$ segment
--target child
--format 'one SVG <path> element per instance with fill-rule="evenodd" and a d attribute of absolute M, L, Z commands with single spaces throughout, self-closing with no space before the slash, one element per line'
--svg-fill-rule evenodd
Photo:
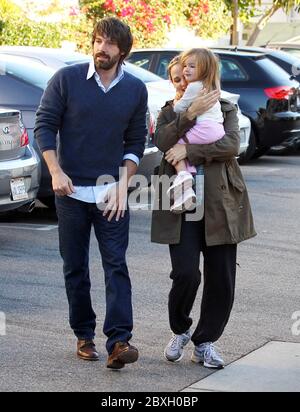
<path fill-rule="evenodd" d="M 217 58 L 209 49 L 193 49 L 181 55 L 180 61 L 183 67 L 183 74 L 188 84 L 184 94 L 180 100 L 175 102 L 174 110 L 177 114 L 187 110 L 189 107 L 198 96 L 200 91 L 204 88 L 209 92 L 220 89 L 219 63 Z M 217 102 L 212 108 L 203 114 L 197 117 L 196 125 L 192 129 L 187 132 L 185 137 L 179 140 L 178 144 L 211 144 L 221 139 L 225 134 L 223 123 L 224 119 L 222 114 L 220 102 Z M 177 173 L 177 177 L 168 191 L 168 195 L 175 201 L 170 210 L 175 213 L 182 213 L 188 210 L 195 208 L 196 198 L 195 192 L 192 188 L 194 181 L 193 175 L 197 175 L 197 169 L 189 164 L 187 160 L 181 160 L 175 167 Z M 203 174 L 203 169 L 199 171 L 198 167 L 198 173 Z"/>

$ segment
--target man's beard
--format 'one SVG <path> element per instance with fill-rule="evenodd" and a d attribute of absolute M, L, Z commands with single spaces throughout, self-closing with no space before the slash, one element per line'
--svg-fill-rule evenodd
<path fill-rule="evenodd" d="M 102 53 L 96 53 L 98 54 L 94 55 L 94 61 L 95 67 L 96 69 L 109 70 L 113 68 L 120 60 L 120 55 L 115 56 L 111 57 L 109 55 Z M 102 60 L 98 60 L 97 57 L 103 57 L 106 59 Z"/>

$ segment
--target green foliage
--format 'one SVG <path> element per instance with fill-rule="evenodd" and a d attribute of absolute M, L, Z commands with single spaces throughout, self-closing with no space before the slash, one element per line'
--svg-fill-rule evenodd
<path fill-rule="evenodd" d="M 20 16 L 23 14 L 22 11 L 16 4 L 9 0 L 0 0 L 0 21 L 2 21 L 8 18 L 9 17 L 15 16 L 16 17 Z"/>
<path fill-rule="evenodd" d="M 55 47 L 60 47 L 63 40 L 73 40 L 74 36 L 74 28 L 69 24 L 64 23 L 58 24 L 33 22 L 26 17 L 22 10 L 9 0 L 0 0 L 0 45 L 21 45 L 28 46 Z"/>
<path fill-rule="evenodd" d="M 259 8 L 263 4 L 262 0 L 238 0 L 239 10 L 239 15 L 240 19 L 244 22 L 249 22 L 252 18 L 256 16 L 260 16 L 263 14 Z M 282 9 L 288 13 L 291 9 L 295 8 L 300 12 L 300 0 L 273 0 L 271 4 L 269 5 L 269 9 L 275 7 L 276 10 Z M 233 4 L 233 0 L 223 0 L 228 10 L 232 10 Z"/>

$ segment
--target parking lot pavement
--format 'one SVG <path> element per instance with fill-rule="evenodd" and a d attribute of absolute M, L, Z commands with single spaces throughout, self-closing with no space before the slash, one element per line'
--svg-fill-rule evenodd
<path fill-rule="evenodd" d="M 149 243 L 151 214 L 147 211 L 132 211 L 128 262 L 132 278 L 135 325 L 133 344 L 140 349 L 141 357 L 138 364 L 129 366 L 120 372 L 115 373 L 105 368 L 106 354 L 102 329 L 105 307 L 103 272 L 95 238 L 92 239 L 90 264 L 91 268 L 93 302 L 98 318 L 96 343 L 101 355 L 101 362 L 87 363 L 77 360 L 74 355 L 76 342 L 68 325 L 66 300 L 62 272 L 62 263 L 59 256 L 56 216 L 45 209 L 38 209 L 31 216 L 0 217 L 0 253 L 1 259 L 0 282 L 0 391 L 96 391 L 100 392 L 121 391 L 181 391 L 209 375 L 211 371 L 190 362 L 189 358 L 192 347 L 188 347 L 184 360 L 179 364 L 170 364 L 163 360 L 162 352 L 170 336 L 167 312 L 170 264 L 167 247 Z M 239 247 L 236 301 L 230 322 L 223 337 L 217 344 L 224 356 L 229 364 L 272 341 L 300 342 L 295 321 L 295 313 L 299 312 L 300 227 L 299 223 L 300 193 L 299 177 L 300 156 L 285 157 L 263 157 L 252 164 L 243 167 L 253 206 L 258 236 Z M 201 289 L 193 313 L 196 320 L 200 309 Z"/>

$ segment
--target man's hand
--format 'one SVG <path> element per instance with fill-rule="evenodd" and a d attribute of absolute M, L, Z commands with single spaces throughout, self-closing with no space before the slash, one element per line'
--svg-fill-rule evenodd
<path fill-rule="evenodd" d="M 59 196 L 63 196 L 70 195 L 75 192 L 74 185 L 73 187 L 72 181 L 62 170 L 58 170 L 57 172 L 52 173 L 52 185 L 54 193 Z"/>
<path fill-rule="evenodd" d="M 174 166 L 180 161 L 185 159 L 187 158 L 187 154 L 186 145 L 184 144 L 177 144 L 167 152 L 165 158 L 167 162 Z"/>
<path fill-rule="evenodd" d="M 118 222 L 120 218 L 124 218 L 127 206 L 128 190 L 128 184 L 127 179 L 121 179 L 118 183 L 111 188 L 109 190 L 106 197 L 107 201 L 107 205 L 104 211 L 103 215 L 104 217 L 108 215 L 108 221 L 110 222 L 116 214 L 116 221 Z"/>
<path fill-rule="evenodd" d="M 199 97 L 197 97 L 187 111 L 188 119 L 192 120 L 196 117 L 202 115 L 214 106 L 220 98 L 221 94 L 219 90 L 213 91 L 208 93 L 204 88 L 199 94 Z"/>

